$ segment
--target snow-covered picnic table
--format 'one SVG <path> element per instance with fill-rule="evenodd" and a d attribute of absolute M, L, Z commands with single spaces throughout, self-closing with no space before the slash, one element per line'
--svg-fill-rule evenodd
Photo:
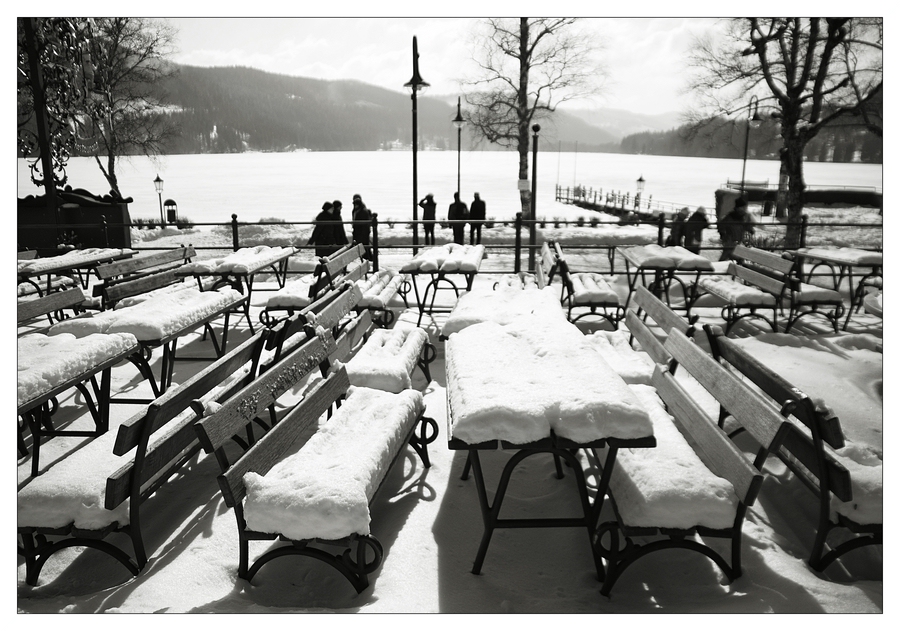
<path fill-rule="evenodd" d="M 881 288 L 883 283 L 882 269 L 883 265 L 883 253 L 847 247 L 829 248 L 810 248 L 806 247 L 785 253 L 798 260 L 797 271 L 801 281 L 810 283 L 816 268 L 825 265 L 831 270 L 833 289 L 838 290 L 843 280 L 847 278 L 850 295 L 850 309 L 848 309 L 843 329 L 846 329 L 853 311 L 859 309 L 866 296 L 866 287 Z M 854 283 L 854 268 L 866 270 L 858 277 L 858 281 Z M 810 263 L 809 268 L 804 270 L 806 261 Z"/>
<path fill-rule="evenodd" d="M 449 312 L 449 309 L 434 308 L 435 298 L 442 282 L 450 286 L 443 288 L 453 290 L 458 299 L 460 290 L 448 275 L 462 275 L 466 282 L 466 291 L 470 291 L 476 274 L 479 270 L 484 254 L 484 245 L 463 245 L 452 243 L 424 249 L 401 267 L 400 272 L 411 276 L 419 310 L 418 326 L 425 314 Z M 429 275 L 429 281 L 421 295 L 418 285 L 419 275 Z"/>
<path fill-rule="evenodd" d="M 625 307 L 627 307 L 636 286 L 638 279 L 658 297 L 665 298 L 665 302 L 671 309 L 670 290 L 672 282 L 677 282 L 681 287 L 685 302 L 685 308 L 689 315 L 691 304 L 696 298 L 696 281 L 702 272 L 712 272 L 715 268 L 711 261 L 680 246 L 660 246 L 658 243 L 627 248 L 620 248 L 619 252 L 625 260 L 629 291 Z M 677 276 L 678 273 L 695 273 L 695 281 L 688 286 L 682 279 Z M 647 272 L 653 272 L 653 278 L 648 283 Z"/>
<path fill-rule="evenodd" d="M 36 333 L 17 338 L 17 412 L 29 426 L 33 437 L 32 458 L 33 476 L 38 474 L 41 437 L 62 435 L 75 436 L 97 436 L 107 431 L 109 423 L 110 388 L 110 373 L 112 366 L 138 352 L 140 345 L 132 333 L 95 333 L 80 337 L 69 334 L 48 335 Z M 95 424 L 95 430 L 49 430 L 51 410 L 48 404 L 53 398 L 72 387 L 77 388 L 82 394 Z M 93 393 L 84 385 L 91 382 Z M 95 378 L 98 373 L 101 377 L 99 386 Z"/>
<path fill-rule="evenodd" d="M 284 288 L 287 271 L 288 258 L 297 251 L 293 246 L 274 246 L 260 245 L 253 247 L 242 248 L 223 257 L 192 262 L 180 267 L 176 275 L 186 277 L 193 276 L 199 280 L 205 276 L 219 276 L 215 287 L 229 285 L 244 294 L 245 287 L 248 298 L 252 293 L 254 280 L 256 275 L 267 270 L 274 275 L 279 288 Z"/>
<path fill-rule="evenodd" d="M 467 450 L 486 527 L 472 573 L 479 573 L 494 528 L 584 526 L 591 542 L 619 447 L 655 447 L 653 426 L 648 412 L 626 383 L 585 340 L 579 328 L 555 316 L 526 315 L 503 326 L 495 322 L 476 323 L 452 335 L 447 342 L 446 359 L 448 411 L 448 442 L 450 449 Z M 558 476 L 562 476 L 559 460 L 565 458 L 576 478 L 584 516 L 518 520 L 500 519 L 498 514 L 511 474 L 522 459 L 537 453 L 551 453 L 556 459 Z M 581 448 L 595 448 L 609 446 L 609 455 L 593 504 L 588 496 L 583 470 L 572 452 Z M 504 468 L 493 504 L 489 504 L 478 451 L 500 449 L 517 451 Z M 603 576 L 602 561 L 591 545 L 599 575 Z"/>
<path fill-rule="evenodd" d="M 520 288 L 501 283 L 495 288 L 476 289 L 461 296 L 452 310 L 441 330 L 441 338 L 446 339 L 452 334 L 462 330 L 469 326 L 483 322 L 493 322 L 504 325 L 523 315 L 545 315 L 565 321 L 565 313 L 561 307 L 556 286 L 540 289 L 534 284 Z"/>
<path fill-rule="evenodd" d="M 80 250 L 72 250 L 62 255 L 44 258 L 17 261 L 17 273 L 18 283 L 30 283 L 37 289 L 39 294 L 48 293 L 52 290 L 52 279 L 53 275 L 60 276 L 77 277 L 83 289 L 87 289 L 89 282 L 89 272 L 101 264 L 133 256 L 136 252 L 130 249 L 110 248 L 89 248 Z M 46 287 L 42 291 L 41 284 L 32 279 L 46 275 Z"/>
<path fill-rule="evenodd" d="M 85 314 L 64 320 L 50 327 L 48 334 L 52 336 L 67 333 L 79 338 L 98 333 L 129 333 L 135 337 L 143 349 L 148 350 L 161 346 L 164 350 L 158 393 L 155 389 L 153 394 L 163 393 L 171 382 L 177 342 L 179 338 L 199 328 L 203 327 L 210 336 L 217 358 L 223 354 L 227 344 L 229 314 L 249 300 L 233 289 L 224 287 L 214 291 L 201 291 L 191 286 L 186 285 L 176 290 L 161 292 L 143 300 L 136 300 L 129 306 L 91 314 Z M 225 318 L 220 345 L 210 324 L 212 320 L 224 314 Z"/>

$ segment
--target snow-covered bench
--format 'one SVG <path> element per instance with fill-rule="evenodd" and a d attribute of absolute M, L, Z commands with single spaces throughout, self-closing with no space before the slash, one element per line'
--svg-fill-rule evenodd
<path fill-rule="evenodd" d="M 347 246 L 327 257 L 321 257 L 312 274 L 305 275 L 293 281 L 286 283 L 269 298 L 259 317 L 264 326 L 271 328 L 318 300 L 346 282 L 357 282 L 365 277 L 369 269 L 369 262 L 363 258 L 364 246 L 358 245 Z M 276 316 L 276 312 L 283 312 L 285 316 Z"/>
<path fill-rule="evenodd" d="M 198 399 L 205 405 L 224 398 L 252 380 L 262 345 L 263 333 L 259 333 L 198 373 L 181 385 L 173 388 L 119 426 L 116 432 L 108 432 L 70 453 L 50 467 L 43 475 L 28 482 L 17 494 L 17 530 L 20 541 L 17 552 L 25 559 L 27 584 L 36 585 L 43 565 L 51 555 L 68 547 L 90 547 L 109 554 L 136 576 L 149 560 L 144 545 L 147 526 L 143 523 L 148 499 L 188 462 L 200 449 L 193 427 L 199 412 L 190 406 Z M 112 533 L 124 533 L 131 541 L 133 556 L 113 541 L 105 540 Z M 166 527 L 157 520 L 153 525 Z"/>
<path fill-rule="evenodd" d="M 409 275 L 387 270 L 381 270 L 371 274 L 366 278 L 356 281 L 362 292 L 362 297 L 357 306 L 358 311 L 365 309 L 376 313 L 375 322 L 386 329 L 395 321 L 395 316 L 389 305 L 397 295 L 401 297 L 406 308 L 410 308 L 407 297 L 410 287 Z"/>
<path fill-rule="evenodd" d="M 128 332 L 134 335 L 140 344 L 143 353 L 149 356 L 153 349 L 163 347 L 163 354 L 158 385 L 149 371 L 141 374 L 151 382 L 154 398 L 166 390 L 172 383 L 177 344 L 179 339 L 201 328 L 209 335 L 216 357 L 178 357 L 179 360 L 206 360 L 219 358 L 224 354 L 227 343 L 230 314 L 244 305 L 249 299 L 230 288 L 224 288 L 214 291 L 200 291 L 195 288 L 186 286 L 176 291 L 159 294 L 121 308 L 77 316 L 55 324 L 48 330 L 48 334 L 70 333 L 78 337 L 94 333 Z M 210 323 L 224 315 L 224 320 L 220 344 Z M 127 399 L 115 397 L 114 402 L 143 403 L 150 402 L 145 399 Z"/>
<path fill-rule="evenodd" d="M 639 286 L 635 293 L 635 304 L 638 308 L 637 312 L 630 310 L 626 311 L 625 324 L 627 331 L 596 331 L 586 336 L 586 340 L 597 350 L 617 373 L 629 384 L 649 384 L 656 364 L 669 365 L 673 374 L 678 363 L 672 363 L 672 358 L 663 345 L 665 339 L 673 329 L 691 338 L 695 331 L 693 324 L 698 317 L 694 316 L 689 320 L 676 313 L 655 296 L 644 286 Z M 648 318 L 663 335 L 659 335 L 649 328 L 646 322 Z M 640 350 L 635 350 L 632 345 L 636 340 Z"/>
<path fill-rule="evenodd" d="M 61 291 L 53 292 L 38 298 L 17 302 L 17 325 L 22 326 L 41 316 L 47 316 L 50 324 L 52 325 L 55 317 L 58 322 L 67 316 L 64 310 L 70 310 L 75 314 L 84 310 L 81 306 L 85 299 L 83 291 L 78 286 Z"/>
<path fill-rule="evenodd" d="M 190 246 L 182 246 L 177 248 L 160 252 L 138 255 L 128 259 L 116 261 L 98 266 L 95 272 L 100 282 L 93 286 L 93 297 L 100 300 L 97 307 L 104 310 L 114 307 L 120 300 L 135 296 L 180 282 L 180 278 L 176 276 L 176 272 L 196 255 L 194 248 Z"/>
<path fill-rule="evenodd" d="M 636 384 L 631 387 L 651 416 L 657 447 L 651 450 L 620 450 L 610 481 L 610 493 L 617 520 L 600 525 L 597 536 L 601 555 L 609 561 L 601 593 L 608 595 L 616 581 L 631 564 L 651 552 L 672 548 L 683 548 L 704 554 L 719 566 L 729 582 L 741 576 L 741 533 L 746 510 L 755 500 L 763 478 L 699 403 L 664 366 L 657 365 L 650 386 Z M 782 421 L 777 410 L 761 399 L 753 390 L 678 331 L 672 330 L 666 341 L 666 348 L 716 400 L 729 402 L 743 422 Z M 720 538 L 730 541 L 730 560 L 726 559 L 705 542 L 706 538 Z M 602 466 L 605 454 L 595 449 L 594 456 Z"/>
<path fill-rule="evenodd" d="M 44 258 L 17 261 L 17 273 L 18 283 L 28 283 L 33 285 L 40 294 L 51 292 L 54 278 L 61 276 L 67 276 L 73 279 L 77 277 L 83 289 L 87 290 L 90 279 L 90 273 L 100 265 L 104 263 L 129 257 L 135 254 L 135 250 L 115 248 L 88 248 L 77 250 L 71 250 L 61 255 Z M 33 279 L 46 275 L 46 281 L 39 283 Z M 40 284 L 44 284 L 43 290 Z"/>
<path fill-rule="evenodd" d="M 238 577 L 250 581 L 266 562 L 285 555 L 306 556 L 321 560 L 341 572 L 359 593 L 368 586 L 368 575 L 377 569 L 383 557 L 383 547 L 370 531 L 369 504 L 407 441 L 419 454 L 426 468 L 430 466 L 426 446 L 437 437 L 437 424 L 425 416 L 422 394 L 410 389 L 397 394 L 372 389 L 351 387 L 345 370 L 339 370 L 313 386 L 297 404 L 245 453 L 232 463 L 224 449 L 229 440 L 326 359 L 327 350 L 321 339 L 315 336 L 222 405 L 220 409 L 200 420 L 195 427 L 205 451 L 216 454 L 222 472 L 218 479 L 226 506 L 234 509 L 239 535 Z M 250 566 L 250 541 L 287 539 L 288 543 L 264 553 Z M 336 545 L 337 553 L 328 551 Z"/>
<path fill-rule="evenodd" d="M 452 275 L 462 275 L 465 280 L 465 291 L 471 291 L 475 276 L 478 272 L 484 256 L 484 245 L 468 245 L 450 243 L 426 248 L 401 266 L 400 272 L 411 276 L 419 313 L 417 325 L 421 325 L 424 314 L 449 313 L 451 308 L 435 305 L 435 300 L 439 289 L 452 289 L 456 299 L 460 294 L 460 289 L 451 278 Z M 419 275 L 428 275 L 430 279 L 423 292 L 419 291 L 418 280 Z M 447 287 L 440 287 L 445 283 Z"/>
<path fill-rule="evenodd" d="M 305 340 L 315 335 L 318 327 L 331 332 L 332 339 L 337 339 L 342 329 L 349 322 L 346 318 L 355 308 L 361 297 L 361 291 L 355 283 L 349 282 L 327 292 L 324 295 L 286 319 L 279 321 L 274 327 L 266 343 L 266 356 L 262 370 L 266 370 L 269 365 L 280 360 L 284 356 L 292 352 Z"/>
<path fill-rule="evenodd" d="M 344 367 L 348 374 L 351 385 L 379 389 L 396 393 L 412 387 L 412 374 L 416 366 L 420 368 L 427 381 L 432 381 L 429 366 L 436 357 L 436 349 L 429 341 L 428 333 L 420 327 L 409 327 L 388 329 L 375 327 L 370 312 L 364 312 L 357 317 L 358 322 L 352 324 L 354 337 L 361 336 L 366 340 L 351 358 L 336 359 L 334 364 L 335 370 Z"/>
<path fill-rule="evenodd" d="M 571 272 L 559 244 L 555 242 L 551 244 L 557 254 L 556 268 L 562 284 L 560 298 L 560 302 L 567 310 L 567 318 L 574 323 L 583 318 L 593 315 L 599 316 L 608 321 L 614 330 L 618 328 L 618 322 L 625 316 L 625 311 L 618 295 L 601 274 L 590 272 Z M 586 308 L 590 310 L 573 317 L 573 311 L 579 308 Z"/>
<path fill-rule="evenodd" d="M 759 387 L 785 417 L 796 419 L 797 423 L 784 422 L 767 424 L 759 421 L 740 425 L 761 445 L 755 464 L 761 471 L 769 455 L 777 456 L 804 484 L 817 497 L 819 504 L 818 524 L 808 563 L 814 570 L 821 571 L 845 553 L 862 546 L 882 544 L 883 512 L 882 467 L 859 466 L 833 452 L 846 446 L 839 419 L 827 408 L 817 405 L 804 393 L 756 359 L 738 344 L 724 336 L 719 328 L 704 325 L 713 355 Z M 856 534 L 832 549 L 827 543 L 828 533 L 839 528 Z M 724 425 L 726 417 L 733 407 L 723 404 L 719 425 Z"/>
<path fill-rule="evenodd" d="M 795 262 L 769 252 L 754 248 L 738 245 L 733 254 L 740 262 L 733 261 L 729 264 L 727 276 L 710 275 L 700 278 L 697 282 L 700 289 L 725 301 L 721 316 L 726 322 L 726 335 L 741 318 L 757 317 L 765 321 L 771 328 L 773 332 L 777 332 L 777 312 L 788 306 L 789 312 L 784 332 L 788 332 L 799 319 L 809 314 L 819 314 L 828 319 L 837 334 L 840 319 L 844 311 L 843 300 L 837 291 L 801 282 L 793 274 Z M 761 314 L 760 310 L 773 312 L 771 321 Z"/>

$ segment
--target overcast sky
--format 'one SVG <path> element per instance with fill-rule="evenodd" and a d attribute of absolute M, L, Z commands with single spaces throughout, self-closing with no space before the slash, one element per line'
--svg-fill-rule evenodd
<path fill-rule="evenodd" d="M 241 65 L 277 73 L 324 79 L 355 79 L 401 92 L 412 73 L 412 37 L 417 35 L 420 58 L 420 74 L 431 86 L 431 94 L 458 94 L 458 80 L 471 72 L 470 34 L 477 21 L 471 18 L 253 18 L 197 18 L 169 18 L 178 31 L 176 62 L 195 66 L 218 66 Z M 602 47 L 599 57 L 609 73 L 605 89 L 591 102 L 572 103 L 572 107 L 608 107 L 649 114 L 680 111 L 687 101 L 680 93 L 686 82 L 685 56 L 695 36 L 717 26 L 717 20 L 706 18 L 586 18 L 581 26 L 595 36 Z"/>

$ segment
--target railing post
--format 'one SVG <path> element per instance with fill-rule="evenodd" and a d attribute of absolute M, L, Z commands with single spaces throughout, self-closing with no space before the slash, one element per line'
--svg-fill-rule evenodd
<path fill-rule="evenodd" d="M 372 262 L 372 272 L 379 272 L 379 266 L 378 259 L 379 261 L 378 234 L 378 214 L 373 212 L 372 215 L 372 238 L 371 242 Z"/>
<path fill-rule="evenodd" d="M 232 214 L 232 218 L 231 225 L 232 229 L 233 251 L 238 251 L 239 247 L 238 225 L 237 218 L 237 214 Z"/>
<path fill-rule="evenodd" d="M 661 212 L 658 219 L 658 245 L 663 247 L 664 243 L 664 237 L 663 237 L 665 222 L 665 215 Z"/>
<path fill-rule="evenodd" d="M 808 216 L 805 214 L 801 216 L 801 226 L 800 243 L 800 247 L 806 247 L 806 243 L 808 223 Z"/>
<path fill-rule="evenodd" d="M 515 221 L 515 236 L 514 259 L 514 273 L 519 273 L 521 269 L 521 241 L 522 219 L 522 213 L 517 211 Z"/>

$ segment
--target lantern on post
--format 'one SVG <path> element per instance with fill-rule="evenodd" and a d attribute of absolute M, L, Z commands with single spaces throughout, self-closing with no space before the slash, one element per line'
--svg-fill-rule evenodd
<path fill-rule="evenodd" d="M 461 131 L 467 121 L 461 116 L 461 98 L 458 96 L 457 111 L 457 115 L 452 121 L 457 130 L 458 140 L 458 169 L 457 186 L 456 190 L 461 196 L 460 184 L 461 162 Z"/>
<path fill-rule="evenodd" d="M 165 219 L 163 209 L 162 197 L 163 187 L 163 181 L 157 173 L 156 177 L 153 181 L 155 189 L 158 194 L 159 200 L 159 206 L 160 214 L 161 226 L 165 226 Z"/>

